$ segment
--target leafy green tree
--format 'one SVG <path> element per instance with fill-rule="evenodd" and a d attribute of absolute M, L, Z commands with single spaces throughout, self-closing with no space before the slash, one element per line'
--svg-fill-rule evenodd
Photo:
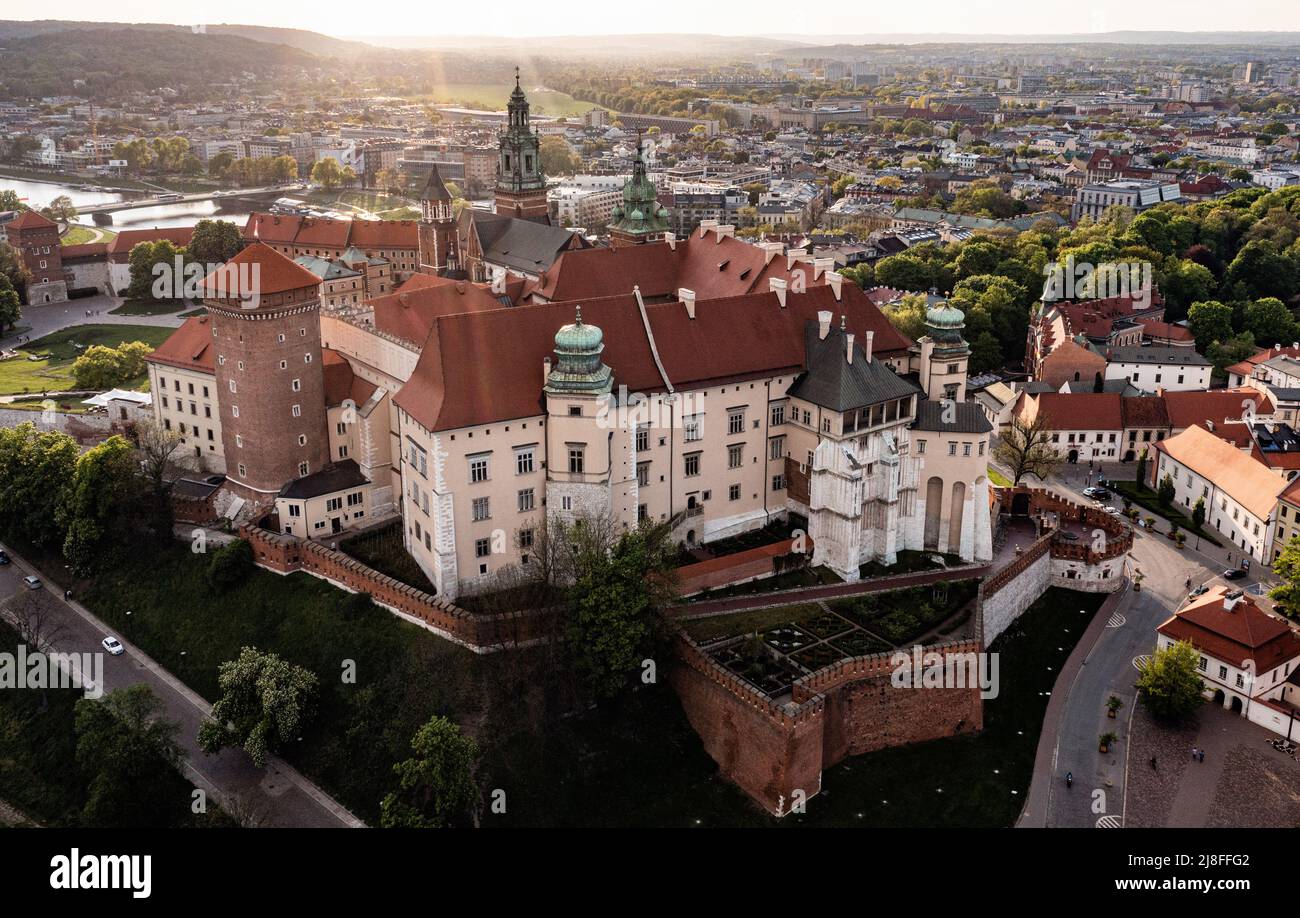
<path fill-rule="evenodd" d="M 186 247 L 186 255 L 188 259 L 203 265 L 219 265 L 234 257 L 242 248 L 242 238 L 239 228 L 231 221 L 203 219 L 196 223 L 190 243 Z"/>
<path fill-rule="evenodd" d="M 1148 450 L 1144 447 L 1139 454 L 1136 465 L 1135 474 L 1135 480 L 1139 488 L 1146 488 L 1146 469 L 1148 462 Z"/>
<path fill-rule="evenodd" d="M 14 327 L 22 315 L 20 298 L 9 277 L 4 274 L 0 274 L 0 337 L 4 334 L 6 329 Z"/>
<path fill-rule="evenodd" d="M 96 564 L 109 565 L 119 553 L 128 549 L 139 509 L 144 505 L 144 480 L 137 473 L 138 467 L 130 442 L 116 434 L 78 457 L 69 490 L 60 515 L 65 533 L 63 554 L 79 571 L 90 571 Z"/>
<path fill-rule="evenodd" d="M 900 254 L 881 259 L 876 265 L 875 271 L 877 284 L 896 289 L 908 291 L 927 291 L 933 285 L 934 273 L 928 264 L 912 254 Z"/>
<path fill-rule="evenodd" d="M 40 212 L 46 218 L 59 223 L 68 223 L 77 220 L 78 212 L 70 197 L 66 195 L 58 195 Z"/>
<path fill-rule="evenodd" d="M 326 158 L 317 162 L 313 167 L 311 173 L 311 179 L 326 190 L 332 190 L 355 180 L 355 174 L 350 166 L 342 166 L 335 160 L 331 158 Z"/>
<path fill-rule="evenodd" d="M 1277 559 L 1273 562 L 1272 569 L 1278 575 L 1280 582 L 1268 595 L 1274 601 L 1276 610 L 1289 618 L 1300 618 L 1300 537 L 1293 537 L 1283 547 Z"/>
<path fill-rule="evenodd" d="M 1212 343 L 1227 341 L 1233 335 L 1232 316 L 1232 308 L 1218 301 L 1204 301 L 1191 304 L 1188 315 L 1188 324 L 1196 343 L 1197 350 L 1204 354 Z"/>
<path fill-rule="evenodd" d="M 1203 702 L 1204 685 L 1198 669 L 1200 655 L 1190 642 L 1177 642 L 1154 653 L 1141 667 L 1136 685 L 1140 696 L 1154 714 L 1167 720 L 1178 721 L 1195 712 Z"/>
<path fill-rule="evenodd" d="M 916 341 L 928 332 L 925 325 L 927 297 L 922 293 L 906 294 L 897 304 L 884 307 L 883 311 L 893 326 L 911 340 Z"/>
<path fill-rule="evenodd" d="M 1175 486 L 1171 476 L 1167 474 L 1158 482 L 1157 493 L 1157 498 L 1160 504 L 1167 508 L 1171 506 L 1175 498 Z"/>
<path fill-rule="evenodd" d="M 381 803 L 381 825 L 386 828 L 439 828 L 470 822 L 479 793 L 474 776 L 480 752 L 473 740 L 462 735 L 457 725 L 441 715 L 435 715 L 419 729 L 410 742 L 413 756 L 394 765 L 393 769 L 399 780 L 399 789 L 386 795 Z"/>
<path fill-rule="evenodd" d="M 1193 508 L 1191 518 L 1193 529 L 1200 529 L 1205 521 L 1206 511 L 1204 497 L 1198 498 Z"/>
<path fill-rule="evenodd" d="M 17 211 L 23 209 L 24 206 L 17 192 L 12 189 L 0 189 L 0 211 Z"/>
<path fill-rule="evenodd" d="M 1253 334 L 1255 343 L 1262 347 L 1269 347 L 1278 343 L 1290 344 L 1300 338 L 1300 331 L 1293 315 L 1283 302 L 1273 297 L 1267 297 L 1247 304 L 1245 308 L 1244 320 L 1245 328 Z"/>
<path fill-rule="evenodd" d="M 640 674 L 643 660 L 652 659 L 661 648 L 663 635 L 658 611 L 674 596 L 672 577 L 676 553 L 667 524 L 644 523 L 635 530 L 622 533 L 608 550 L 603 547 L 600 540 L 572 530 L 565 535 L 578 541 L 574 579 L 570 592 L 565 644 L 577 676 L 586 693 L 600 701 L 620 695 Z"/>
<path fill-rule="evenodd" d="M 258 767 L 265 767 L 267 756 L 285 744 L 299 739 L 312 714 L 318 689 L 317 677 L 304 668 L 291 664 L 274 654 L 244 646 L 238 658 L 220 664 L 218 682 L 221 694 L 214 706 L 211 717 L 200 726 L 197 740 L 204 752 L 215 753 L 228 746 L 241 745 Z"/>
<path fill-rule="evenodd" d="M 170 826 L 177 823 L 177 808 L 186 802 L 158 794 L 158 788 L 173 782 L 182 754 L 174 738 L 180 726 L 159 716 L 163 705 L 147 685 L 139 684 L 109 692 L 100 699 L 81 699 L 75 705 L 76 762 L 88 789 L 80 820 L 84 825 L 125 828 Z"/>
<path fill-rule="evenodd" d="M 10 428 L 0 428 L 0 532 L 10 535 L 20 534 L 35 545 L 45 548 L 61 545 L 64 534 L 61 518 L 63 505 L 67 500 L 80 450 L 75 440 L 63 433 L 39 431 L 31 422 Z"/>
<path fill-rule="evenodd" d="M 1224 280 L 1225 287 L 1237 298 L 1253 298 L 1275 297 L 1285 300 L 1295 294 L 1300 287 L 1297 280 L 1300 270 L 1292 259 L 1281 253 L 1272 241 L 1253 240 L 1246 244 L 1228 266 Z"/>
<path fill-rule="evenodd" d="M 72 373 L 78 387 L 82 389 L 107 389 L 137 378 L 145 372 L 145 359 L 153 349 L 143 342 L 125 342 L 115 348 L 104 345 L 92 345 L 73 362 Z"/>
<path fill-rule="evenodd" d="M 254 568 L 254 555 L 250 543 L 243 539 L 237 539 L 214 551 L 204 578 L 215 593 L 223 593 L 244 581 Z"/>

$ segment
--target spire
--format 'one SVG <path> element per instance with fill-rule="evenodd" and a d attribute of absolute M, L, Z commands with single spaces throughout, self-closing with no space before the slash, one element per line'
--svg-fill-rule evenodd
<path fill-rule="evenodd" d="M 423 189 L 420 199 L 422 201 L 450 201 L 451 197 L 440 175 L 436 162 L 431 167 L 428 178 Z"/>
<path fill-rule="evenodd" d="M 576 325 L 582 325 L 581 307 L 579 303 L 575 308 L 576 315 L 575 322 Z"/>

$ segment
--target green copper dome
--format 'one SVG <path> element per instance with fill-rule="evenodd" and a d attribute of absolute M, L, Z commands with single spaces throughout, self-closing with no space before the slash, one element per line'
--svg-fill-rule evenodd
<path fill-rule="evenodd" d="M 580 305 L 576 310 L 575 321 L 560 328 L 554 339 L 554 349 L 558 359 L 547 379 L 546 390 L 555 393 L 587 392 L 592 393 L 610 392 L 612 384 L 612 370 L 602 362 L 603 344 L 603 331 L 597 326 L 582 322 Z"/>
<path fill-rule="evenodd" d="M 657 188 L 648 176 L 642 153 L 641 137 L 638 133 L 632 176 L 623 188 L 621 205 L 614 207 L 610 229 L 625 237 L 656 238 L 667 232 L 669 212 L 657 202 Z"/>
<path fill-rule="evenodd" d="M 926 316 L 926 325 L 937 328 L 964 328 L 964 313 L 946 302 L 928 310 Z"/>

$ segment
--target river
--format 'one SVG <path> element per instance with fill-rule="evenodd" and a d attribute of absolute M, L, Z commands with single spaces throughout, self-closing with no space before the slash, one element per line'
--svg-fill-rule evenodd
<path fill-rule="evenodd" d="M 112 213 L 113 223 L 102 228 L 113 230 L 192 226 L 201 219 L 216 218 L 231 221 L 242 227 L 250 214 L 246 205 L 233 205 L 228 209 L 220 202 L 207 201 L 194 203 L 167 204 Z M 30 208 L 37 209 L 48 205 L 58 195 L 67 195 L 76 206 L 88 206 L 144 197 L 146 192 L 93 192 L 81 190 L 81 184 L 68 184 L 52 182 L 11 179 L 0 176 L 0 190 L 13 189 Z M 85 226 L 95 226 L 87 216 L 78 221 Z"/>

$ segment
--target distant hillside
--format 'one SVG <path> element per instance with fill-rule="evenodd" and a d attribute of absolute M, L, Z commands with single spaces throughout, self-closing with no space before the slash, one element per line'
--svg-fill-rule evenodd
<path fill-rule="evenodd" d="M 26 98 L 64 94 L 88 94 L 93 98 L 124 91 L 151 91 L 167 87 L 183 92 L 207 93 L 212 85 L 234 81 L 246 72 L 267 79 L 321 66 L 322 59 L 297 48 L 226 34 L 194 34 L 190 30 L 114 29 L 99 28 L 51 31 L 13 40 L 0 37 L 7 51 L 0 58 L 0 96 Z"/>
<path fill-rule="evenodd" d="M 322 56 L 346 56 L 376 50 L 361 42 L 344 40 L 305 30 L 229 24 L 205 24 L 200 26 L 148 23 L 126 24 L 49 20 L 29 22 L 0 20 L 0 42 L 62 32 L 126 29 L 143 31 L 192 32 L 198 27 L 208 34 L 234 35 L 257 41 L 288 46 Z"/>
<path fill-rule="evenodd" d="M 747 55 L 772 51 L 798 44 L 798 40 L 742 36 L 725 36 L 706 34 L 665 34 L 536 37 L 520 38 L 493 36 L 362 36 L 367 44 L 400 49 L 476 50 L 484 53 L 565 56 L 621 56 L 640 57 L 653 54 L 702 56 L 713 55 Z"/>
<path fill-rule="evenodd" d="M 798 35 L 782 43 L 786 49 L 806 49 L 809 44 L 825 47 L 836 46 L 937 44 L 1113 44 L 1136 45 L 1223 45 L 1253 47 L 1300 47 L 1300 32 L 1289 31 L 1269 32 L 1241 32 L 1219 31 L 1193 32 L 1171 31 L 1134 31 L 1130 30 L 1087 33 L 1036 34 L 897 33 L 818 35 Z M 764 36 L 778 42 L 779 36 Z"/>

